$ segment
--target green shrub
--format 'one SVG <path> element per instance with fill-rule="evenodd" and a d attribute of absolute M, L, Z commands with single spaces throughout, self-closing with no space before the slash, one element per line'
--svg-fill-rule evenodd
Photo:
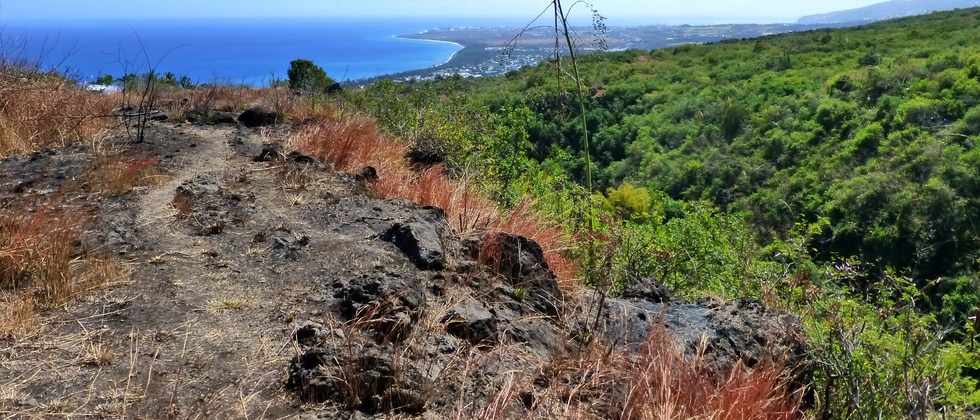
<path fill-rule="evenodd" d="M 977 106 L 968 111 L 965 115 L 963 119 L 964 128 L 963 133 L 967 135 L 980 135 L 980 106 Z"/>
<path fill-rule="evenodd" d="M 646 188 L 636 187 L 629 183 L 625 183 L 616 189 L 610 188 L 607 194 L 607 199 L 610 211 L 614 213 L 622 219 L 638 222 L 654 222 L 658 223 L 663 220 L 664 212 L 662 201 L 655 202 L 650 193 Z"/>
<path fill-rule="evenodd" d="M 906 124 L 924 127 L 934 127 L 942 123 L 943 119 L 942 112 L 943 105 L 941 101 L 919 97 L 908 100 L 898 107 L 897 114 L 898 119 Z"/>

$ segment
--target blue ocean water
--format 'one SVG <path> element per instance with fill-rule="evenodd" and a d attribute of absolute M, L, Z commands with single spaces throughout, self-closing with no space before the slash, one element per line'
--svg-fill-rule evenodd
<path fill-rule="evenodd" d="M 158 73 L 167 72 L 189 76 L 196 82 L 242 83 L 261 86 L 285 77 L 289 61 L 299 58 L 309 59 L 324 67 L 333 78 L 340 81 L 355 80 L 410 70 L 427 68 L 447 62 L 461 47 L 455 44 L 432 41 L 405 39 L 396 36 L 448 25 L 444 22 L 415 20 L 299 19 L 220 19 L 222 20 L 35 22 L 0 22 L 0 53 L 8 58 L 16 58 L 38 63 L 44 67 L 68 72 L 81 80 L 91 80 L 101 74 L 143 73 L 152 65 Z"/>

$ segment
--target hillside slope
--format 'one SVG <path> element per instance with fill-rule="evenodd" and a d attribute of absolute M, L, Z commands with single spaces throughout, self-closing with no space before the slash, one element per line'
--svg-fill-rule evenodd
<path fill-rule="evenodd" d="M 618 414 L 627 400 L 626 375 L 643 375 L 638 355 L 652 330 L 663 331 L 651 349 L 677 355 L 671 367 L 710 388 L 773 387 L 762 395 L 780 400 L 780 370 L 743 371 L 740 363 L 772 362 L 802 367 L 804 351 L 797 318 L 750 302 L 713 304 L 676 301 L 652 284 L 637 287 L 631 298 L 596 300 L 597 295 L 572 285 L 560 287 L 538 243 L 500 231 L 454 232 L 444 210 L 377 196 L 374 186 L 387 182 L 408 183 L 381 167 L 362 177 L 334 171 L 334 165 L 291 149 L 292 125 L 250 130 L 225 117 L 220 124 L 150 123 L 143 142 L 135 142 L 121 129 L 112 131 L 98 149 L 75 144 L 0 159 L 0 389 L 0 416 L 12 418 L 88 417 L 107 418 L 279 418 L 309 415 L 318 418 L 468 418 L 474 410 L 496 418 L 608 417 Z M 53 307 L 43 306 L 47 264 L 46 242 L 62 240 L 72 267 L 64 267 L 74 295 Z M 123 161 L 122 172 L 104 179 L 100 174 L 102 149 Z M 67 238 L 49 232 L 70 214 L 87 215 Z M 602 383 L 582 383 L 579 364 L 609 363 L 594 374 Z M 77 272 L 71 268 L 91 258 L 107 263 L 99 273 Z M 781 406 L 766 400 L 760 411 L 795 413 L 795 398 Z M 130 158 L 153 163 L 152 177 L 137 176 Z M 734 370 L 732 385 L 715 385 L 715 377 Z M 33 243 L 39 255 L 22 255 L 18 243 Z M 17 309 L 22 297 L 38 305 L 27 314 Z M 588 392 L 569 405 L 567 392 L 584 388 Z M 109 270 L 109 281 L 97 283 L 85 280 Z M 803 385 L 807 370 L 801 369 L 793 390 Z M 116 188 L 102 188 L 108 178 Z M 653 360 L 643 370 L 661 366 Z"/>
<path fill-rule="evenodd" d="M 870 22 L 926 14 L 931 12 L 970 8 L 980 6 L 980 1 L 974 0 L 892 0 L 860 8 L 815 15 L 806 16 L 799 19 L 798 24 L 830 24 Z"/>

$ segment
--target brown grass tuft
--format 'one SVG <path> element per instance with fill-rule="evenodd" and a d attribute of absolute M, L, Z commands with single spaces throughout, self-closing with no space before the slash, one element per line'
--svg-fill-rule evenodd
<path fill-rule="evenodd" d="M 0 336 L 24 336 L 37 329 L 37 316 L 40 310 L 60 305 L 81 294 L 89 292 L 127 278 L 129 272 L 107 257 L 77 257 L 75 249 L 85 221 L 84 217 L 43 208 L 31 214 L 15 216 L 0 216 L 0 301 L 4 304 L 3 317 L 0 321 Z"/>

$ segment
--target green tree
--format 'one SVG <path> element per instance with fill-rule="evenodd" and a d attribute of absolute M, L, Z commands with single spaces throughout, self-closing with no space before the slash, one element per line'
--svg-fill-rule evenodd
<path fill-rule="evenodd" d="M 113 76 L 109 74 L 105 74 L 100 76 L 94 81 L 94 84 L 99 85 L 103 85 L 107 86 L 113 84 L 115 80 Z"/>
<path fill-rule="evenodd" d="M 338 86 L 336 82 L 328 76 L 326 72 L 320 67 L 311 61 L 302 59 L 298 59 L 291 62 L 288 72 L 289 84 L 290 89 L 307 94 L 322 94 L 334 89 Z"/>

